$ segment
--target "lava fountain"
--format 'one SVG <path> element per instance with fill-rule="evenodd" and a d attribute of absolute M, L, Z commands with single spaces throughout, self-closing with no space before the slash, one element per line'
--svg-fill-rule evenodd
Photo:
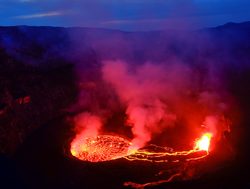
<path fill-rule="evenodd" d="M 195 148 L 194 149 L 206 151 L 208 152 L 210 146 L 210 142 L 212 137 L 212 133 L 205 133 L 205 135 L 204 133 L 200 139 L 196 141 L 195 146 Z"/>

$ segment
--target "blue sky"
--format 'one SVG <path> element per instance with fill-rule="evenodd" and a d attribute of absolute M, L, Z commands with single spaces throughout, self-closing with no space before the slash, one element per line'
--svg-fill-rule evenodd
<path fill-rule="evenodd" d="M 195 29 L 220 25 L 229 22 L 239 22 L 250 21 L 250 0 L 0 0 L 0 25 L 4 26 L 9 25 L 62 26 L 68 27 L 71 26 L 96 27 L 118 29 L 131 31 L 140 30 L 153 30 L 176 29 Z"/>

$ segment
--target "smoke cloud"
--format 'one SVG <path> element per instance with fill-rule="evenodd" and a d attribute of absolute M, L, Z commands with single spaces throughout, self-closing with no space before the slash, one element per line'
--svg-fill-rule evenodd
<path fill-rule="evenodd" d="M 77 104 L 80 108 L 76 112 L 90 112 L 101 120 L 106 121 L 101 128 L 103 133 L 116 132 L 128 137 L 132 137 L 133 148 L 141 148 L 152 142 L 155 143 L 159 138 L 161 145 L 168 145 L 164 138 L 171 138 L 169 143 L 179 140 L 183 140 L 184 145 L 188 140 L 192 141 L 196 138 L 200 137 L 201 133 L 208 132 L 212 132 L 214 137 L 219 139 L 225 130 L 229 130 L 229 122 L 225 121 L 230 117 L 231 105 L 230 96 L 227 92 L 223 72 L 225 60 L 221 61 L 214 51 L 217 43 L 213 44 L 216 40 L 206 33 L 191 32 L 186 34 L 180 33 L 150 33 L 125 33 L 114 31 L 107 31 L 98 33 L 98 37 L 94 37 L 90 32 L 85 35 L 86 43 L 79 47 L 90 45 L 93 49 L 88 51 L 85 59 L 77 59 L 76 70 L 79 80 L 79 99 Z M 177 131 L 168 135 L 168 131 L 176 128 Z M 125 114 L 126 117 L 119 120 L 116 116 L 122 116 Z M 112 125 L 106 120 L 112 120 Z M 116 129 L 122 127 L 122 130 Z"/>
<path fill-rule="evenodd" d="M 96 136 L 101 128 L 102 124 L 102 122 L 100 118 L 98 116 L 92 115 L 89 113 L 80 113 L 82 114 L 78 114 L 74 119 L 74 120 L 76 124 L 76 130 L 79 131 L 80 131 L 80 135 L 84 134 L 84 137 Z"/>
<path fill-rule="evenodd" d="M 208 107 L 209 103 L 213 101 L 213 106 L 217 106 L 219 104 L 213 100 L 216 98 L 209 94 L 199 93 L 200 91 L 195 91 L 197 86 L 194 81 L 195 77 L 193 70 L 188 66 L 176 60 L 168 64 L 159 64 L 147 63 L 135 66 L 121 60 L 117 61 L 104 61 L 102 71 L 104 80 L 108 82 L 113 87 L 126 109 L 127 123 L 131 126 L 134 137 L 132 141 L 133 147 L 140 148 L 150 141 L 153 135 L 159 133 L 164 130 L 164 128 L 173 126 L 177 120 L 178 116 L 186 117 L 187 121 L 191 126 L 195 121 L 190 114 L 195 114 L 202 117 L 199 121 L 203 118 L 204 123 L 210 130 L 214 130 L 217 124 L 217 118 L 211 115 L 205 119 L 205 115 L 211 110 L 217 109 L 217 107 Z M 199 108 L 206 108 L 210 110 L 198 114 Z M 197 97 L 193 100 L 191 92 L 197 92 Z"/>
<path fill-rule="evenodd" d="M 76 153 L 78 153 L 82 151 L 82 144 L 84 144 L 84 140 L 89 137 L 92 137 L 97 136 L 102 126 L 102 120 L 98 116 L 90 114 L 85 112 L 85 113 L 78 114 L 74 119 L 76 133 L 77 133 L 76 137 L 74 139 L 71 144 L 72 153 L 76 155 Z"/>
<path fill-rule="evenodd" d="M 105 62 L 103 69 L 103 75 L 104 79 L 113 85 L 122 102 L 123 102 L 126 107 L 126 113 L 128 117 L 128 123 L 131 125 L 134 138 L 132 142 L 135 147 L 139 148 L 144 146 L 146 142 L 150 141 L 152 134 L 159 132 L 161 127 L 167 126 L 171 125 L 176 118 L 175 114 L 172 113 L 164 102 L 164 94 L 177 93 L 171 89 L 173 84 L 177 84 L 176 89 L 178 88 L 178 85 L 182 83 L 182 78 L 178 78 L 179 82 L 175 79 L 172 83 L 164 83 L 173 79 L 174 75 L 165 75 L 164 71 L 161 71 L 165 68 L 161 66 L 155 66 L 152 64 L 147 64 L 139 67 L 134 70 L 130 71 L 126 63 L 121 61 L 114 62 Z M 160 123 L 164 120 L 166 124 L 162 125 Z M 180 73 L 185 70 L 180 69 Z"/>

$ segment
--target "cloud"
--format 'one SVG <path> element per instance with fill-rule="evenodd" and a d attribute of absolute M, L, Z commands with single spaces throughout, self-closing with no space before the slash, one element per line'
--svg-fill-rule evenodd
<path fill-rule="evenodd" d="M 25 2 L 23 3 L 30 2 L 34 2 L 36 0 L 20 0 L 20 2 Z"/>
<path fill-rule="evenodd" d="M 132 20 L 134 19 L 126 20 L 109 20 L 101 22 L 100 25 L 104 26 L 105 27 L 116 27 L 118 28 L 122 26 L 126 26 L 127 28 L 131 27 L 132 28 L 140 28 L 140 30 L 152 30 L 151 27 L 154 30 L 160 29 L 158 30 L 170 29 L 187 30 L 195 28 L 199 28 L 202 26 L 201 22 L 206 17 L 194 17 L 190 16 L 188 17 L 172 17 L 168 18 L 150 19 L 146 19 Z"/>
<path fill-rule="evenodd" d="M 112 0 L 71 0 L 52 0 L 0 0 L 0 21 L 2 25 L 41 25 L 64 26 L 104 27 L 112 29 L 118 29 L 127 31 L 150 30 L 181 29 L 196 29 L 206 27 L 211 27 L 229 22 L 229 21 L 238 22 L 249 20 L 250 16 L 248 9 L 250 1 L 244 0 L 233 1 L 233 0 L 175 0 Z M 74 14 L 69 13 L 64 11 L 70 9 Z M 58 16 L 64 14 L 63 18 Z M 53 17 L 59 19 L 49 19 Z M 45 18 L 43 19 L 35 19 L 37 18 Z"/>
<path fill-rule="evenodd" d="M 22 19 L 28 19 L 37 18 L 50 17 L 63 15 L 66 13 L 59 11 L 49 11 L 51 12 L 40 13 L 25 15 L 16 16 L 13 18 Z"/>
<path fill-rule="evenodd" d="M 104 25 L 108 25 L 119 24 L 129 24 L 133 23 L 131 24 L 138 23 L 144 23 L 157 22 L 167 20 L 165 19 L 142 19 L 140 20 L 111 20 L 105 21 L 100 24 Z"/>

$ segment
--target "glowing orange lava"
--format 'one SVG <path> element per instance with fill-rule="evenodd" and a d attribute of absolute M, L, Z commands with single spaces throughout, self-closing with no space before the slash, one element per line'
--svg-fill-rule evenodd
<path fill-rule="evenodd" d="M 96 162 L 113 160 L 119 158 L 126 156 L 128 153 L 129 146 L 131 145 L 130 142 L 123 138 L 118 136 L 108 135 L 98 135 L 100 136 L 92 137 L 88 137 L 83 139 L 75 140 L 71 143 L 71 154 L 81 160 L 85 161 Z"/>
<path fill-rule="evenodd" d="M 139 150 L 135 153 L 125 157 L 128 160 L 132 161 L 139 160 L 148 161 L 156 163 L 163 163 L 167 162 L 171 160 L 173 162 L 179 162 L 183 160 L 188 161 L 194 160 L 198 160 L 206 157 L 209 153 L 210 142 L 212 137 L 212 133 L 205 133 L 198 139 L 196 139 L 193 149 L 187 151 L 173 152 L 155 152 L 144 150 Z M 151 187 L 156 186 L 160 184 L 169 182 L 173 181 L 176 177 L 181 177 L 183 173 L 181 171 L 171 175 L 169 178 L 161 180 L 146 183 L 142 184 L 131 182 L 125 182 L 124 185 L 125 186 L 133 188 L 140 189 L 147 187 Z M 159 148 L 162 148 L 162 151 L 168 151 L 168 149 L 164 147 L 155 146 L 159 149 Z"/>
<path fill-rule="evenodd" d="M 196 141 L 195 149 L 199 150 L 208 151 L 210 146 L 210 142 L 212 137 L 212 134 L 210 133 L 205 133 L 200 139 Z"/>
<path fill-rule="evenodd" d="M 124 158 L 130 161 L 139 161 L 162 162 L 166 162 L 170 161 L 174 162 L 178 162 L 181 160 L 187 161 L 200 159 L 206 157 L 208 153 L 210 145 L 210 141 L 212 137 L 212 133 L 204 133 L 201 138 L 196 140 L 195 144 L 193 149 L 185 151 L 174 151 L 170 150 L 170 148 L 153 145 L 149 145 L 150 148 L 144 149 L 129 149 L 133 145 L 128 141 L 121 137 L 113 135 L 100 135 L 96 137 L 90 137 L 78 140 L 74 140 L 71 145 L 71 154 L 81 160 L 93 162 L 106 161 L 112 160 L 120 158 Z"/>

